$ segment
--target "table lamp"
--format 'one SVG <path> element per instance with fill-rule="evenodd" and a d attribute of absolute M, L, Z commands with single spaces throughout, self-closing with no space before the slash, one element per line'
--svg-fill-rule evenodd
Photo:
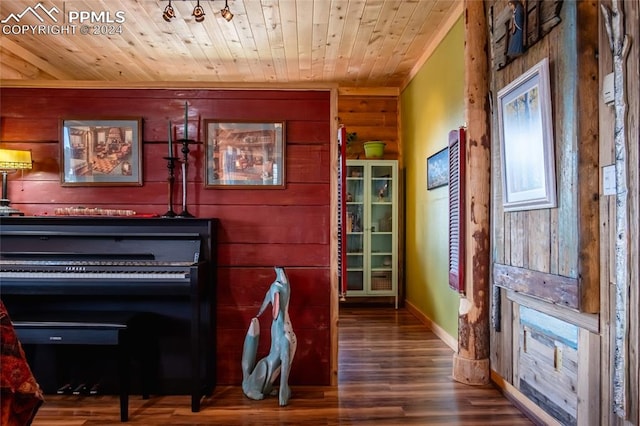
<path fill-rule="evenodd" d="M 7 175 L 18 170 L 32 169 L 32 158 L 30 150 L 17 150 L 0 148 L 0 172 L 2 175 L 2 198 L 0 201 L 0 216 L 25 215 L 22 212 L 9 206 L 10 202 L 8 198 L 7 183 Z"/>

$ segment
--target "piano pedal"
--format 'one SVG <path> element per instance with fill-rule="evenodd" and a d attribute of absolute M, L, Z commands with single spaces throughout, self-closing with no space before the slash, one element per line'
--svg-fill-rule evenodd
<path fill-rule="evenodd" d="M 99 394 L 100 388 L 100 383 L 95 383 L 89 390 L 89 395 L 93 395 L 94 396 Z"/>
<path fill-rule="evenodd" d="M 88 390 L 88 388 L 86 384 L 83 383 L 79 385 L 73 390 L 73 395 L 83 395 L 87 394 Z"/>
<path fill-rule="evenodd" d="M 71 394 L 72 390 L 72 385 L 69 383 L 67 383 L 59 388 L 56 392 L 58 395 Z"/>

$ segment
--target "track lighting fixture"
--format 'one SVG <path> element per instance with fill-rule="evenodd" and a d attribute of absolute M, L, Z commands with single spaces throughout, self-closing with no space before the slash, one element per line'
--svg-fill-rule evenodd
<path fill-rule="evenodd" d="M 172 6 L 171 1 L 172 0 L 169 0 L 169 4 L 165 7 L 163 14 L 163 19 L 168 22 L 170 22 L 172 18 L 176 17 L 175 16 L 175 12 Z"/>
<path fill-rule="evenodd" d="M 221 14 L 224 19 L 228 22 L 230 22 L 233 18 L 234 15 L 233 14 L 229 9 L 228 4 L 228 0 L 225 0 L 225 7 L 221 10 Z"/>
<path fill-rule="evenodd" d="M 205 12 L 203 8 L 200 4 L 200 0 L 197 0 L 197 3 L 193 10 L 192 14 L 196 22 L 203 22 L 205 18 Z M 162 16 L 165 21 L 169 22 L 176 17 L 176 13 L 172 5 L 172 0 L 168 0 L 168 5 L 164 9 Z M 230 10 L 228 4 L 228 0 L 225 0 L 225 4 L 224 8 L 220 12 L 222 17 L 228 22 L 233 19 L 234 15 Z"/>
<path fill-rule="evenodd" d="M 205 14 L 204 10 L 200 4 L 198 0 L 192 14 L 195 18 L 196 23 L 197 22 L 202 22 L 205 18 L 204 19 Z"/>

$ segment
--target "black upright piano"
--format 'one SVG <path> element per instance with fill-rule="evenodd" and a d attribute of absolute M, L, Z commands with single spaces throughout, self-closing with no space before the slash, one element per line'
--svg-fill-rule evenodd
<path fill-rule="evenodd" d="M 191 394 L 192 411 L 199 411 L 201 397 L 210 393 L 215 385 L 215 269 L 216 219 L 183 218 L 90 217 L 6 217 L 0 218 L 0 295 L 13 321 L 47 322 L 60 320 L 90 323 L 124 317 L 131 321 L 133 341 L 139 343 L 136 353 L 140 368 L 150 369 L 151 393 L 166 394 Z M 108 382 L 109 373 L 96 372 L 107 362 L 99 360 L 101 354 L 81 345 L 73 348 L 73 355 L 68 349 L 34 346 L 28 353 L 34 374 L 46 393 L 54 393 L 69 380 L 82 380 L 81 374 L 91 376 L 90 380 Z"/>

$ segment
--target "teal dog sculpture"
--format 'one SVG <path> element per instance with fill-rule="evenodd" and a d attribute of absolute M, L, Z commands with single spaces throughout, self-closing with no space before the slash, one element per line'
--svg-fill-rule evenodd
<path fill-rule="evenodd" d="M 273 386 L 276 380 L 280 375 L 279 398 L 279 406 L 286 406 L 291 395 L 291 391 L 288 382 L 290 369 L 297 346 L 297 340 L 290 321 L 288 310 L 290 295 L 290 285 L 284 269 L 280 267 L 275 267 L 276 279 L 270 286 L 257 316 L 252 319 L 244 341 L 242 360 L 242 367 L 243 377 L 242 388 L 245 395 L 251 399 L 260 400 L 273 392 Z M 260 334 L 260 327 L 258 318 L 266 309 L 270 303 L 272 307 L 271 343 L 269 354 L 256 363 L 256 357 Z"/>

